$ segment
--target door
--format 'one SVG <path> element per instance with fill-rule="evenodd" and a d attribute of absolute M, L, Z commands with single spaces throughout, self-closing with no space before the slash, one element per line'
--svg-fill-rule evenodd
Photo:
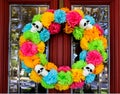
<path fill-rule="evenodd" d="M 119 0 L 103 0 L 99 1 L 93 0 L 88 1 L 88 0 L 64 0 L 59 0 L 59 6 L 57 0 L 33 0 L 20 0 L 22 1 L 14 0 L 1 0 L 0 3 L 1 9 L 0 7 L 0 12 L 2 13 L 0 16 L 1 33 L 0 36 L 0 70 L 0 85 L 2 85 L 1 89 L 0 87 L 0 92 L 7 92 L 9 91 L 8 78 L 8 68 L 9 64 L 8 53 L 9 53 L 8 46 L 12 44 L 13 43 L 9 44 L 8 38 L 9 36 L 8 32 L 9 22 L 9 5 L 12 5 L 13 3 L 13 7 L 16 5 L 22 5 L 22 6 L 19 7 L 27 7 L 23 5 L 29 5 L 27 6 L 32 7 L 33 7 L 34 4 L 36 8 L 41 6 L 38 5 L 47 5 L 50 7 L 48 8 L 56 9 L 60 7 L 67 7 L 71 9 L 76 8 L 81 8 L 81 5 L 83 8 L 85 4 L 87 8 L 90 5 L 94 7 L 96 5 L 98 5 L 98 7 L 102 7 L 100 6 L 105 5 L 109 6 L 108 10 L 110 14 L 110 18 L 108 18 L 110 22 L 110 59 L 109 59 L 111 63 L 110 64 L 110 70 L 107 71 L 110 73 L 110 79 L 109 77 L 110 85 L 110 92 L 120 92 L 119 89 L 120 88 L 119 81 L 119 64 L 120 58 L 119 60 L 120 53 L 119 55 L 120 50 L 118 49 L 120 44 L 118 41 L 120 38 L 120 37 L 118 37 L 120 34 L 118 31 L 120 30 L 119 24 L 120 25 L 119 17 L 120 11 L 119 12 L 120 7 L 120 3 Z M 53 62 L 58 66 L 65 65 L 71 66 L 72 61 L 71 58 L 73 57 L 70 55 L 74 53 L 73 48 L 75 48 L 76 50 L 77 45 L 77 41 L 74 45 L 73 43 L 74 41 L 72 37 L 62 32 L 62 29 L 61 32 L 58 34 L 54 36 L 51 36 L 51 40 L 49 42 L 49 60 Z M 62 93 L 74 93 L 81 92 L 83 91 L 77 90 L 72 90 L 68 89 L 70 90 L 59 92 Z M 31 92 L 39 92 L 38 89 L 39 89 L 39 85 L 33 84 L 33 87 Z M 44 92 L 47 92 L 54 93 L 59 91 L 53 90 L 48 90 Z M 14 27 L 15 24 L 20 24 L 15 21 L 15 23 L 13 20 L 13 27 Z M 16 50 L 16 45 L 15 43 L 12 47 Z M 13 13 L 17 10 L 15 7 L 15 9 L 13 8 Z M 19 88 L 17 92 L 22 92 L 20 88 Z M 12 40 L 17 41 L 16 38 L 16 37 Z M 14 75 L 16 75 L 16 71 L 13 72 L 15 72 Z M 17 86 L 14 88 L 19 87 L 21 86 Z M 97 92 L 101 93 L 99 90 Z M 99 86 L 96 88 L 99 89 Z M 14 28 L 13 28 L 13 32 L 14 32 Z M 14 34 L 12 35 L 14 38 Z M 79 51 L 81 50 L 79 49 L 78 49 Z M 16 68 L 13 69 L 16 70 Z M 17 83 L 20 84 L 20 83 L 21 82 Z M 26 92 L 28 91 L 23 91 Z"/>

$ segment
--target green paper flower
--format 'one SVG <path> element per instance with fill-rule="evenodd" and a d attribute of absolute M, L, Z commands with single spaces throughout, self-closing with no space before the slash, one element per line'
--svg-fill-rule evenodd
<path fill-rule="evenodd" d="M 32 22 L 39 21 L 40 21 L 42 16 L 39 14 L 38 14 L 34 16 L 32 20 Z"/>
<path fill-rule="evenodd" d="M 73 35 L 76 40 L 80 40 L 83 36 L 84 29 L 79 27 L 75 27 L 73 33 Z"/>
<path fill-rule="evenodd" d="M 81 69 L 87 65 L 87 63 L 85 61 L 81 60 L 78 61 L 74 63 L 73 62 L 72 68 L 75 69 Z"/>
<path fill-rule="evenodd" d="M 58 84 L 64 85 L 68 85 L 72 84 L 73 81 L 72 76 L 70 71 L 64 72 L 65 71 L 60 71 L 58 74 Z"/>
<path fill-rule="evenodd" d="M 43 65 L 46 65 L 48 62 L 46 56 L 46 54 L 39 53 L 38 55 L 40 59 L 40 63 Z"/>
<path fill-rule="evenodd" d="M 34 33 L 30 31 L 27 31 L 23 33 L 23 37 L 27 40 L 31 40 L 33 43 L 37 44 L 41 41 L 40 38 L 39 33 L 38 32 L 34 32 Z"/>

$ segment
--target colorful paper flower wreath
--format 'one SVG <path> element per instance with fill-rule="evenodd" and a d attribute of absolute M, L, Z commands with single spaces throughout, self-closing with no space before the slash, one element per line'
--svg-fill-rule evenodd
<path fill-rule="evenodd" d="M 65 8 L 60 8 L 62 9 L 54 10 L 49 10 L 45 12 L 42 14 L 38 14 L 33 17 L 32 22 L 25 25 L 22 30 L 23 33 L 20 37 L 19 43 L 20 47 L 19 52 L 19 57 L 21 61 L 22 68 L 28 73 L 30 74 L 30 79 L 35 82 L 37 83 L 41 83 L 41 84 L 44 88 L 51 89 L 55 88 L 56 89 L 62 91 L 62 90 L 66 90 L 70 88 L 75 89 L 82 88 L 85 84 L 92 83 L 94 80 L 96 75 L 101 73 L 104 69 L 104 62 L 108 59 L 108 55 L 106 50 L 107 48 L 107 40 L 106 35 L 100 25 L 96 24 L 95 25 L 95 20 L 92 16 L 88 15 L 84 15 L 83 11 L 81 10 L 74 10 L 70 11 L 69 9 Z M 72 64 L 72 69 L 68 66 L 60 66 L 59 68 L 52 62 L 48 62 L 46 55 L 44 52 L 46 47 L 45 42 L 46 42 L 50 39 L 50 35 L 52 34 L 56 34 L 60 32 L 62 28 L 61 27 L 62 24 L 64 24 L 64 28 L 63 31 L 67 34 L 72 34 L 75 39 L 80 41 L 80 46 L 82 50 L 79 55 L 79 60 Z"/>

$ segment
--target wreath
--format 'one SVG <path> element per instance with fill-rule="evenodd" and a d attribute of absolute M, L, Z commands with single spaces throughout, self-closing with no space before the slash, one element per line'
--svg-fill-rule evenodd
<path fill-rule="evenodd" d="M 92 83 L 94 80 L 97 74 L 100 74 L 104 69 L 104 64 L 108 58 L 107 50 L 107 39 L 103 29 L 102 29 L 100 25 L 95 23 L 95 19 L 92 16 L 88 15 L 84 15 L 83 11 L 81 10 L 70 10 L 67 8 L 60 8 L 62 9 L 54 10 L 50 9 L 42 14 L 38 14 L 33 16 L 32 22 L 27 24 L 23 27 L 22 32 L 23 33 L 20 37 L 19 43 L 20 47 L 19 52 L 19 57 L 21 61 L 22 69 L 26 72 L 30 74 L 29 76 L 31 80 L 37 83 L 41 83 L 41 84 L 44 88 L 51 89 L 55 88 L 56 89 L 62 91 L 62 90 L 66 90 L 70 88 L 75 89 L 82 88 L 85 84 Z M 46 57 L 46 54 L 44 53 L 46 45 L 44 44 L 50 39 L 50 35 L 54 35 L 59 33 L 61 30 L 61 25 L 64 24 L 64 28 L 63 31 L 67 34 L 72 34 L 73 36 L 76 40 L 80 40 L 80 46 L 82 50 L 79 55 L 79 60 L 72 64 L 72 69 L 68 66 L 61 66 L 58 68 L 53 62 L 49 62 Z"/>

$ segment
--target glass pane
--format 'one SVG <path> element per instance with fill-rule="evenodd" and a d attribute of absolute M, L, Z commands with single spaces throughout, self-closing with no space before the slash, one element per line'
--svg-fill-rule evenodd
<path fill-rule="evenodd" d="M 41 87 L 43 86 L 39 86 L 41 85 L 35 83 L 29 79 L 29 74 L 25 72 L 24 71 L 21 67 L 21 63 L 18 57 L 19 43 L 19 39 L 21 32 L 22 29 L 24 25 L 30 22 L 31 22 L 32 19 L 35 14 L 42 13 L 46 11 L 49 7 L 48 5 L 10 5 L 10 11 L 9 28 L 9 81 L 8 85 L 9 87 L 9 91 L 7 92 L 12 93 L 29 93 L 42 92 L 45 93 L 46 91 L 47 90 Z M 47 46 L 48 44 L 46 43 L 46 53 L 48 56 L 48 46 Z M 40 87 L 43 90 L 41 91 L 39 90 Z"/>
<path fill-rule="evenodd" d="M 109 84 L 110 86 L 109 79 L 110 79 L 109 72 L 110 62 L 108 58 L 108 60 L 104 62 L 104 67 L 105 65 L 104 71 L 100 74 L 96 76 L 95 81 L 90 84 L 87 84 L 83 87 L 85 88 L 72 90 L 73 92 L 74 93 L 109 93 Z M 71 6 L 72 8 L 73 9 L 82 9 L 84 11 L 85 15 L 87 14 L 93 16 L 95 19 L 96 23 L 100 24 L 102 28 L 103 28 L 106 33 L 109 32 L 110 27 L 109 26 L 110 22 L 109 24 L 109 6 L 107 5 L 96 5 L 98 6 L 94 5 L 75 5 Z M 79 54 L 82 50 L 79 45 L 80 45 L 80 42 L 76 40 L 73 37 L 72 40 L 72 52 L 71 50 L 72 54 L 71 52 L 72 55 L 71 60 L 72 62 L 70 63 L 74 63 L 74 62 L 79 60 Z M 109 35 L 111 34 L 109 34 L 105 37 L 108 39 L 108 44 L 109 42 Z M 107 49 L 107 54 L 109 54 L 109 46 Z"/>

